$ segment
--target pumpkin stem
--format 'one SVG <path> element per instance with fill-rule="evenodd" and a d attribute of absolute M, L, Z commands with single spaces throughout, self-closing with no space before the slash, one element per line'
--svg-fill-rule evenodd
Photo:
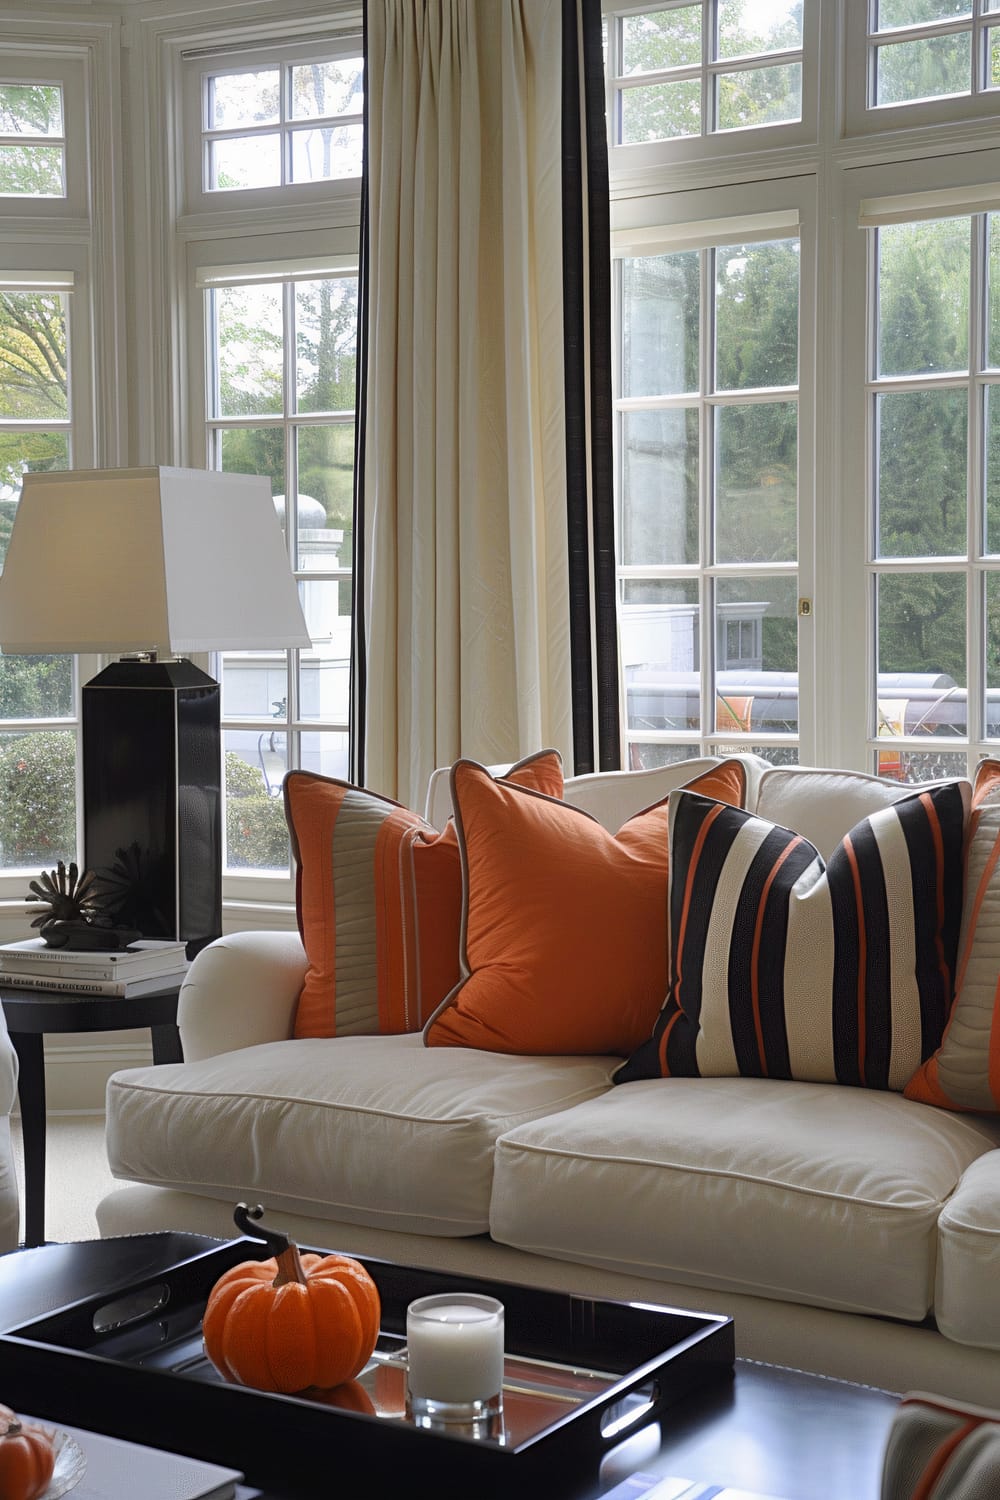
<path fill-rule="evenodd" d="M 8 1418 L 0 1418 L 0 1437 L 12 1437 L 20 1435 L 22 1431 L 22 1425 L 18 1416 L 12 1413 Z"/>
<path fill-rule="evenodd" d="M 285 1234 L 252 1222 L 260 1219 L 266 1210 L 259 1204 L 252 1208 L 241 1202 L 234 1211 L 234 1220 L 238 1228 L 249 1237 L 262 1240 L 277 1260 L 277 1275 L 273 1283 L 276 1288 L 294 1280 L 304 1285 L 308 1277 L 303 1267 L 297 1246 Z"/>

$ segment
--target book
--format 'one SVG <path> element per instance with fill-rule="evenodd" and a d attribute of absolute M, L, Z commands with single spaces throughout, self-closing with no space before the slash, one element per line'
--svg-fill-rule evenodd
<path fill-rule="evenodd" d="M 64 977 L 6 970 L 0 973 L 0 985 L 9 990 L 28 990 L 76 996 L 92 995 L 128 998 L 154 992 L 175 982 L 179 985 L 187 971 L 189 965 L 186 963 L 168 972 L 134 979 L 117 978 L 107 979 L 84 979 L 73 976 Z"/>
<path fill-rule="evenodd" d="M 242 1471 L 97 1433 L 90 1430 L 55 1424 L 45 1418 L 21 1417 L 66 1437 L 78 1446 L 87 1464 L 73 1493 L 80 1500 L 132 1500 L 235 1500 L 236 1484 L 245 1478 Z"/>
<path fill-rule="evenodd" d="M 664 1477 L 638 1472 L 625 1479 L 601 1496 L 601 1500 L 781 1500 L 781 1498 L 763 1493 L 671 1476 Z"/>
<path fill-rule="evenodd" d="M 40 938 L 0 945 L 0 976 L 15 973 L 38 973 L 55 977 L 70 976 L 87 980 L 138 978 L 175 972 L 186 960 L 186 944 L 178 941 L 141 940 L 121 951 L 77 951 L 50 947 Z"/>

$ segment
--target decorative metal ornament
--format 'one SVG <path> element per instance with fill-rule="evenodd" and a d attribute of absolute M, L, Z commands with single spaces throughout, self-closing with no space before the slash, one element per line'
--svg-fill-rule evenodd
<path fill-rule="evenodd" d="M 113 950 L 124 947 L 141 936 L 138 931 L 115 926 L 114 914 L 122 901 L 118 892 L 108 889 L 91 870 L 81 876 L 76 862 L 67 865 L 61 859 L 54 870 L 42 872 L 38 880 L 30 880 L 27 901 L 44 903 L 44 909 L 30 923 L 49 946 L 82 950 Z"/>

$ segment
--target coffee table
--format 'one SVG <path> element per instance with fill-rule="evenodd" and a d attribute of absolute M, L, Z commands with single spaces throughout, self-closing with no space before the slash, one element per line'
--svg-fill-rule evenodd
<path fill-rule="evenodd" d="M 671 1407 L 662 1422 L 648 1425 L 606 1456 L 592 1481 L 566 1496 L 566 1500 L 594 1500 L 634 1471 L 673 1475 L 760 1492 L 790 1500 L 878 1500 L 883 1446 L 899 1398 L 880 1390 L 737 1359 L 734 1380 L 709 1387 Z M 174 1233 L 141 1235 L 13 1251 L 0 1258 L 0 1331 L 9 1329 L 71 1302 L 141 1280 L 221 1242 L 198 1235 Z M 276 1491 L 241 1486 L 239 1500 L 292 1500 Z M 563 1495 L 555 1475 L 547 1496 Z M 16 1405 L 17 1392 L 5 1389 L 1 1398 Z"/>

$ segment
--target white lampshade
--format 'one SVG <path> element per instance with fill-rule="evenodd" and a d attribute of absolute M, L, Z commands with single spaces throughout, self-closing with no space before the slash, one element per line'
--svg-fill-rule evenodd
<path fill-rule="evenodd" d="M 0 582 L 0 647 L 8 653 L 156 651 L 160 656 L 187 655 L 196 651 L 309 647 L 310 640 L 267 477 L 166 467 L 26 474 Z"/>

